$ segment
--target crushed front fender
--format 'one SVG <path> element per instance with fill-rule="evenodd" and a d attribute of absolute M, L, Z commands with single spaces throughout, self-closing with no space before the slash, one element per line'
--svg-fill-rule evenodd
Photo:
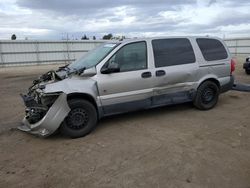
<path fill-rule="evenodd" d="M 44 137 L 46 137 L 50 135 L 56 131 L 64 120 L 70 111 L 70 107 L 68 106 L 67 99 L 67 95 L 63 92 L 56 100 L 47 112 L 45 116 L 39 121 L 33 124 L 29 123 L 25 116 L 24 120 L 23 118 L 22 124 L 18 128 L 19 130 L 27 132 Z"/>

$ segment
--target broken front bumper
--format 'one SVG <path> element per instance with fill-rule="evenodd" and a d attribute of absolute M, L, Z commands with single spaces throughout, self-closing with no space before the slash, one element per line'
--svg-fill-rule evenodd
<path fill-rule="evenodd" d="M 22 124 L 17 128 L 20 130 L 44 137 L 48 136 L 55 132 L 63 121 L 70 111 L 70 109 L 67 102 L 67 98 L 66 94 L 62 93 L 56 100 L 54 103 L 47 112 L 45 116 L 39 121 L 33 124 L 29 123 L 25 116 L 24 120 L 23 118 Z"/>

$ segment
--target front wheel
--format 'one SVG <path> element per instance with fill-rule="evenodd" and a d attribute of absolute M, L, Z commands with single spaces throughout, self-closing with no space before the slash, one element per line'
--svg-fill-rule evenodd
<path fill-rule="evenodd" d="M 96 109 L 93 104 L 86 100 L 80 99 L 72 99 L 68 101 L 68 104 L 71 109 L 71 110 L 60 127 L 60 130 L 62 134 L 69 137 L 74 138 L 82 137 L 88 134 L 96 127 L 97 121 L 97 113 Z"/>
<path fill-rule="evenodd" d="M 219 96 L 219 90 L 218 85 L 211 81 L 205 81 L 205 82 L 201 84 L 197 90 L 197 92 L 195 98 L 193 102 L 194 106 L 198 108 L 199 109 L 204 110 L 208 110 L 212 108 L 217 104 Z"/>

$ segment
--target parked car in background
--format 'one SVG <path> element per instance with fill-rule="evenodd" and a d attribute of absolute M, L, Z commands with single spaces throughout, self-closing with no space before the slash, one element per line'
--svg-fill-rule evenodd
<path fill-rule="evenodd" d="M 250 74 L 250 56 L 246 58 L 246 61 L 243 65 L 243 69 L 245 69 L 246 74 Z"/>
<path fill-rule="evenodd" d="M 194 106 L 202 110 L 208 110 L 214 107 L 217 103 L 220 93 L 226 92 L 232 88 L 234 82 L 234 78 L 232 74 L 235 69 L 235 62 L 231 57 L 227 47 L 221 39 L 209 37 L 185 37 L 173 37 L 159 38 L 137 39 L 115 42 L 104 44 L 89 53 L 80 59 L 67 66 L 59 68 L 57 71 L 51 71 L 43 75 L 38 79 L 34 81 L 27 95 L 22 96 L 26 106 L 26 115 L 21 126 L 18 128 L 24 131 L 43 136 L 47 136 L 59 129 L 63 134 L 73 138 L 84 136 L 91 132 L 96 126 L 99 119 L 106 116 L 143 109 L 147 109 L 161 106 L 189 102 L 193 102 Z"/>

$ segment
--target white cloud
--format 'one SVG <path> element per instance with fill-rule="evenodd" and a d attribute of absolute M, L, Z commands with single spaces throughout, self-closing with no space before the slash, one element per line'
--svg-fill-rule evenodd
<path fill-rule="evenodd" d="M 19 39 L 27 36 L 32 39 L 59 39 L 67 33 L 72 36 L 80 38 L 82 34 L 101 36 L 105 33 L 112 33 L 116 35 L 124 35 L 130 37 L 145 37 L 171 35 L 203 35 L 232 36 L 247 36 L 250 30 L 249 12 L 250 4 L 248 1 L 240 0 L 236 2 L 229 0 L 196 0 L 175 1 L 171 0 L 165 1 L 158 0 L 154 1 L 146 0 L 136 2 L 129 0 L 118 0 L 114 3 L 108 0 L 105 5 L 98 0 L 93 0 L 90 2 L 75 0 L 69 3 L 63 1 L 49 0 L 51 1 L 41 0 L 34 1 L 28 0 L 0 0 L 0 38 L 9 39 L 11 34 L 15 33 Z"/>

